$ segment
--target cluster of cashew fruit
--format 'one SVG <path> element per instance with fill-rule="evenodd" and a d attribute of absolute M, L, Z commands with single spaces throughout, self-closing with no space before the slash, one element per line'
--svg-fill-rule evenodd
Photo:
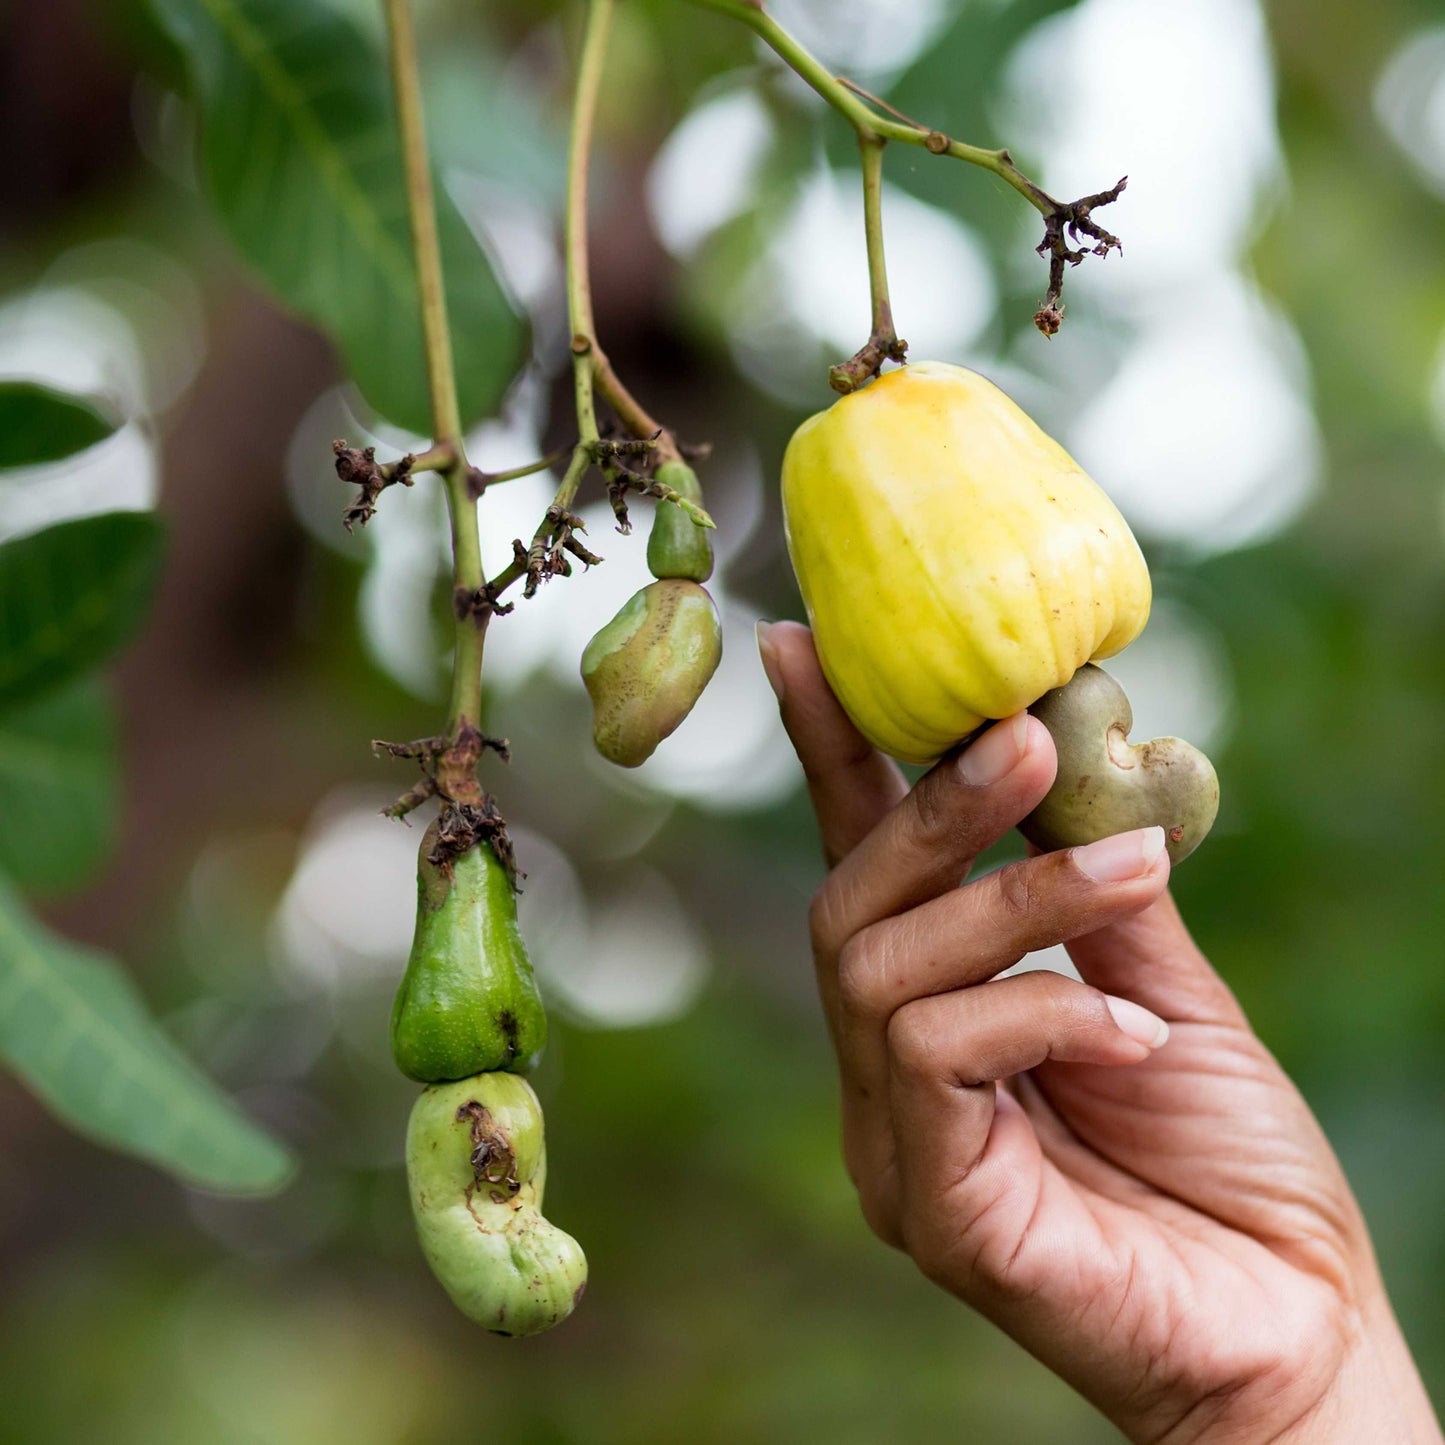
<path fill-rule="evenodd" d="M 414 1105 L 407 1131 L 406 1160 L 413 1211 L 424 1256 L 462 1313 L 500 1334 L 534 1334 L 567 1318 L 586 1285 L 587 1264 L 579 1245 L 541 1215 L 545 1168 L 542 1114 L 536 1096 L 520 1073 L 534 1065 L 546 1040 L 546 1019 L 518 924 L 512 879 L 488 842 L 479 842 L 458 856 L 437 863 L 438 824 L 433 823 L 422 840 L 419 859 L 417 920 L 413 946 L 392 1014 L 392 1053 L 402 1073 L 428 1086 Z"/>
<path fill-rule="evenodd" d="M 826 677 L 854 722 L 875 745 L 901 761 L 930 764 L 988 722 L 1028 709 L 1043 721 L 1055 741 L 1060 766 L 1054 786 L 1020 829 L 1038 847 L 1054 850 L 1143 826 L 1162 825 L 1173 863 L 1190 854 L 1212 827 L 1220 799 L 1215 771 L 1203 753 L 1175 737 L 1130 745 L 1131 710 L 1121 687 L 1093 663 L 1117 654 L 1143 631 L 1152 599 L 1148 569 L 1133 535 L 1112 502 L 1064 450 L 992 383 L 962 367 L 925 361 L 890 372 L 800 426 L 783 462 L 783 497 L 789 549 Z"/>
<path fill-rule="evenodd" d="M 418 904 L 413 946 L 393 1010 L 391 1029 L 394 1060 L 405 1075 L 427 1086 L 411 1112 L 406 1149 L 408 1180 L 420 1244 L 433 1271 L 461 1312 L 499 1334 L 530 1336 L 569 1316 L 586 1285 L 587 1264 L 579 1244 L 542 1215 L 546 1162 L 541 1109 L 523 1075 L 535 1065 L 546 1042 L 547 1021 L 518 922 L 513 877 L 485 839 L 456 854 L 443 845 L 440 824 L 433 823 L 420 843 Z M 703 586 L 714 566 L 706 528 L 669 500 L 657 508 L 647 556 L 655 581 L 637 593 L 587 645 L 581 669 L 595 708 L 594 738 L 601 754 L 624 766 L 639 766 L 687 715 L 719 663 L 722 642 L 717 612 Z M 690 502 L 701 502 L 698 480 L 686 462 L 674 459 L 659 467 L 657 478 Z"/>

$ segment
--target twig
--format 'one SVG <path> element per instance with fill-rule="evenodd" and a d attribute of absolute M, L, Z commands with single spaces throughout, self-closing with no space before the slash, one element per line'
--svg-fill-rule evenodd
<path fill-rule="evenodd" d="M 1041 249 L 1051 255 L 1049 293 L 1034 320 L 1045 336 L 1055 333 L 1063 318 L 1059 298 L 1064 260 L 1076 266 L 1085 254 L 1106 255 L 1110 249 L 1121 249 L 1118 239 L 1099 229 L 1090 230 L 1089 211 L 1116 199 L 1124 184 L 1068 204 L 1057 201 L 1015 166 L 1008 148 L 993 150 L 964 143 L 910 118 L 848 80 L 833 75 L 814 55 L 772 17 L 757 0 L 692 0 L 696 4 L 736 19 L 756 33 L 780 58 L 853 125 L 861 136 L 919 146 L 936 155 L 947 155 L 990 171 L 1022 195 L 1045 219 L 1045 237 Z M 1083 251 L 1068 251 L 1061 262 L 1055 248 L 1062 229 L 1076 226 L 1100 243 Z"/>
<path fill-rule="evenodd" d="M 476 591 L 484 582 L 475 500 L 470 491 L 453 366 L 440 251 L 422 109 L 415 39 L 409 0 L 385 0 L 395 104 L 403 157 L 433 423 L 435 447 L 447 449 L 450 459 L 444 469 L 449 510 L 455 588 Z M 457 619 L 454 635 L 453 677 L 448 712 L 448 734 L 457 736 L 480 715 L 481 672 L 486 616 Z"/>
<path fill-rule="evenodd" d="M 884 360 L 905 361 L 908 344 L 897 336 L 891 307 L 884 250 L 882 219 L 882 157 L 886 142 L 878 136 L 859 130 L 858 135 L 863 183 L 865 235 L 868 260 L 872 324 L 868 341 L 848 362 L 832 367 L 829 375 L 830 385 L 835 390 L 846 395 L 879 373 Z"/>

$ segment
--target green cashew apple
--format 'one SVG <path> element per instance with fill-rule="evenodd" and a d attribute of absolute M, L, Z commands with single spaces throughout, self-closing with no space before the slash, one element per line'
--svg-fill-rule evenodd
<path fill-rule="evenodd" d="M 680 578 L 705 583 L 713 573 L 714 560 L 708 530 L 674 502 L 662 501 L 657 504 L 647 549 L 647 562 L 650 573 L 657 579 Z M 656 480 L 671 487 L 687 501 L 700 504 L 702 499 L 700 484 L 692 467 L 680 459 L 671 459 L 658 466 Z"/>
<path fill-rule="evenodd" d="M 421 841 L 418 869 L 418 904 L 412 952 L 393 1007 L 391 1026 L 393 1053 L 399 1070 L 418 1082 L 433 1083 L 501 1070 L 520 1072 L 532 1067 L 546 1041 L 546 1019 L 519 926 L 512 880 L 488 843 L 480 842 L 441 868 L 429 860 L 439 829 L 434 822 Z"/>
<path fill-rule="evenodd" d="M 581 673 L 594 706 L 594 742 L 601 755 L 624 767 L 638 767 L 685 719 L 715 671 L 721 658 L 721 631 L 716 608 L 707 592 L 697 582 L 681 578 L 658 579 L 635 594 L 589 642 L 581 659 Z"/>
<path fill-rule="evenodd" d="M 1088 843 L 1113 834 L 1153 825 L 1164 826 L 1171 864 L 1182 862 L 1209 833 L 1219 806 L 1219 783 L 1210 759 L 1190 744 L 1172 736 L 1133 745 L 1127 739 L 1134 718 L 1126 694 L 1116 681 L 1096 665 L 1085 665 L 1063 686 L 1046 693 L 1028 709 L 1050 730 L 1058 756 L 1058 773 L 1050 792 L 1019 826 L 1026 839 L 1047 851 Z"/>
<path fill-rule="evenodd" d="M 427 1088 L 414 1105 L 407 1129 L 406 1162 L 413 1213 L 422 1250 L 437 1279 L 463 1314 L 501 1335 L 522 1336 L 540 1333 L 567 1318 L 585 1289 L 588 1265 L 579 1244 L 542 1215 L 546 1164 L 542 1114 L 536 1096 L 526 1081 L 513 1074 L 489 1073 Z"/>

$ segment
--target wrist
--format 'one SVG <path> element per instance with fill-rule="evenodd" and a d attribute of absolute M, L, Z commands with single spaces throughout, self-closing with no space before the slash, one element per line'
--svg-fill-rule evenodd
<path fill-rule="evenodd" d="M 1366 1311 L 1355 1337 L 1336 1371 L 1328 1381 L 1311 1381 L 1309 1362 L 1302 1362 L 1298 1371 L 1262 1380 L 1222 1401 L 1210 1420 L 1198 1419 L 1195 1428 L 1169 1432 L 1158 1445 L 1355 1445 L 1441 1445 L 1445 1437 L 1389 1303 L 1381 1296 L 1377 1305 Z"/>

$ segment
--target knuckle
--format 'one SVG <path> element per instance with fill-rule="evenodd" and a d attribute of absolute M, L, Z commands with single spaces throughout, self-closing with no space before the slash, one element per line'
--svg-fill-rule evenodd
<path fill-rule="evenodd" d="M 904 1005 L 893 1014 L 887 1029 L 888 1048 L 895 1071 L 904 1079 L 917 1079 L 930 1076 L 938 1070 L 939 1044 L 932 1008 L 928 1006 L 931 1000 L 919 1000 Z"/>
<path fill-rule="evenodd" d="M 995 889 L 999 907 L 1008 923 L 1017 923 L 1030 918 L 1038 911 L 1041 903 L 1041 895 L 1036 870 L 1023 863 L 1014 863 L 1000 869 L 996 875 Z"/>
<path fill-rule="evenodd" d="M 1072 1038 L 1076 1039 L 1102 1028 L 1112 1033 L 1113 1026 L 1102 992 L 1067 976 L 1051 972 L 1040 971 L 1036 976 L 1037 996 L 1032 1008 L 1043 1036 L 1052 1048 L 1058 1046 Z"/>
<path fill-rule="evenodd" d="M 838 889 L 834 879 L 830 878 L 816 891 L 809 905 L 808 918 L 811 942 L 816 953 L 831 955 L 838 952 L 841 946 Z"/>
<path fill-rule="evenodd" d="M 929 838 L 948 832 L 953 824 L 953 809 L 950 805 L 954 798 L 954 791 L 945 785 L 941 771 L 936 769 L 921 780 L 914 789 L 912 795 L 916 825 L 920 833 Z"/>
<path fill-rule="evenodd" d="M 888 952 L 881 931 L 870 928 L 848 940 L 840 952 L 838 973 L 839 989 L 839 1006 L 844 1013 L 856 1018 L 873 1019 L 887 1013 L 885 980 Z"/>
<path fill-rule="evenodd" d="M 1083 986 L 1088 993 L 1094 992 L 1062 974 L 1049 969 L 1038 969 L 1024 975 L 1020 984 L 1032 995 L 1028 1001 L 1028 1012 L 1041 1024 L 1052 1024 L 1074 1013 L 1078 1007 L 1077 991 Z"/>

